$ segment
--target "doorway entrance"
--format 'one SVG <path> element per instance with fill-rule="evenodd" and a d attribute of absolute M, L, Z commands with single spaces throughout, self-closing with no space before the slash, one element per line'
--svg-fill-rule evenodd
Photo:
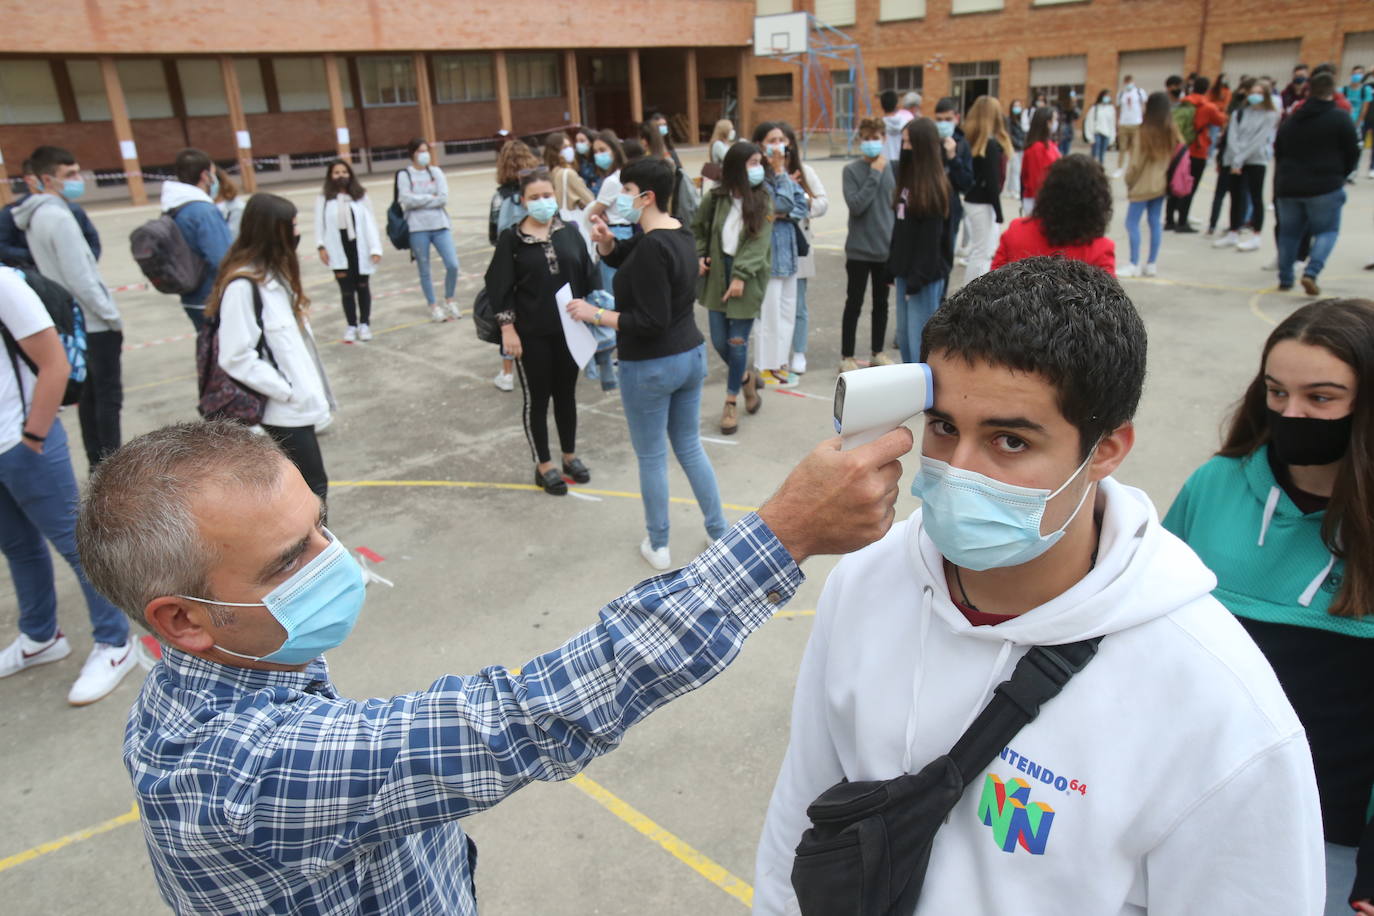
<path fill-rule="evenodd" d="M 983 95 L 998 96 L 1000 80 L 1000 61 L 981 61 L 968 63 L 955 63 L 950 66 L 952 96 L 959 102 L 961 115 L 966 115 L 975 100 Z"/>
<path fill-rule="evenodd" d="M 578 67 L 582 83 L 579 90 L 583 123 L 601 129 L 612 129 L 623 140 L 632 128 L 628 74 L 628 54 L 622 52 L 592 55 L 585 59 L 585 64 Z"/>

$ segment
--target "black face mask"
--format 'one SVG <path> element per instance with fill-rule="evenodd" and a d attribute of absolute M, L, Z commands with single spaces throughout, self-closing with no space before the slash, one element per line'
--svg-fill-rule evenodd
<path fill-rule="evenodd" d="M 1287 465 L 1307 466 L 1331 464 L 1340 460 L 1348 450 L 1353 422 L 1353 414 L 1337 419 L 1329 419 L 1285 416 L 1273 410 L 1268 410 L 1271 445 L 1278 460 Z"/>
<path fill-rule="evenodd" d="M 913 153 L 912 149 L 902 149 L 900 153 L 899 162 L 899 166 L 907 166 L 911 162 Z"/>
<path fill-rule="evenodd" d="M 299 243 L 301 239 L 301 235 L 299 233 L 295 233 L 292 237 L 292 246 L 293 250 L 298 249 Z"/>

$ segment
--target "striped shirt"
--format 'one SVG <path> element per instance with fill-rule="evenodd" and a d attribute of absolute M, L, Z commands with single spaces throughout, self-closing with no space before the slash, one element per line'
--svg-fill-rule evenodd
<path fill-rule="evenodd" d="M 169 648 L 147 679 L 128 721 L 123 754 L 142 813 L 143 831 L 162 896 L 179 913 L 408 914 L 476 914 L 472 879 L 476 852 L 457 819 L 492 806 L 531 780 L 565 780 L 620 743 L 627 729 L 656 708 L 712 679 L 736 657 L 745 638 L 790 598 L 804 577 L 760 517 L 750 513 L 703 555 L 681 570 L 647 580 L 601 609 L 597 623 L 515 673 L 498 665 L 468 677 L 446 676 L 414 694 L 357 701 L 339 697 L 322 657 L 302 671 L 264 671 L 220 665 Z"/>

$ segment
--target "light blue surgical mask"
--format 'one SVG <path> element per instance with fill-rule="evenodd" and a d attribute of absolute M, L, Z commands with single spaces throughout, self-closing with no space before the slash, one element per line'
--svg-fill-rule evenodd
<path fill-rule="evenodd" d="M 860 142 L 860 149 L 861 153 L 865 158 L 874 159 L 883 153 L 883 141 L 879 140 L 865 140 Z"/>
<path fill-rule="evenodd" d="M 421 168 L 427 168 L 431 162 L 431 154 L 425 150 L 416 154 L 416 163 Z"/>
<path fill-rule="evenodd" d="M 1018 104 L 1011 105 L 1011 112 L 1013 115 L 1017 115 L 1021 114 L 1022 110 L 1022 106 Z"/>
<path fill-rule="evenodd" d="M 211 184 L 207 194 L 213 200 L 218 195 L 221 185 L 217 175 L 212 178 Z"/>
<path fill-rule="evenodd" d="M 60 192 L 63 197 L 68 200 L 75 200 L 84 196 L 85 190 L 85 184 L 84 179 L 78 178 L 73 179 L 67 179 L 63 181 Z"/>
<path fill-rule="evenodd" d="M 575 145 L 576 154 L 580 156 L 586 156 L 590 150 L 590 144 L 586 142 L 576 142 Z"/>
<path fill-rule="evenodd" d="M 642 210 L 633 206 L 636 197 L 622 192 L 617 195 L 614 202 L 615 213 L 621 219 L 632 224 L 637 223 L 641 218 Z"/>
<path fill-rule="evenodd" d="M 941 139 L 947 139 L 953 137 L 955 128 L 955 123 L 951 121 L 936 120 L 936 125 L 937 131 Z"/>
<path fill-rule="evenodd" d="M 526 209 L 529 215 L 533 217 L 539 223 L 549 223 L 558 211 L 558 204 L 555 198 L 539 198 L 526 204 Z"/>
<path fill-rule="evenodd" d="M 1073 512 L 1060 528 L 1042 536 L 1040 526 L 1048 501 L 1064 491 L 1084 470 L 1093 456 L 1092 452 L 1063 485 L 1054 491 L 1011 485 L 922 455 L 921 468 L 912 483 L 912 493 L 923 500 L 922 523 L 925 531 L 942 555 L 956 566 L 975 571 L 1018 566 L 1038 558 L 1057 543 L 1080 510 L 1092 488 L 1086 485 Z"/>
<path fill-rule="evenodd" d="M 668 136 L 669 132 L 669 127 L 666 123 L 662 123 L 658 125 L 658 131 L 661 136 Z"/>
<path fill-rule="evenodd" d="M 610 169 L 614 161 L 612 153 L 603 151 L 595 153 L 594 157 L 594 164 L 600 169 L 604 171 Z"/>
<path fill-rule="evenodd" d="M 784 155 L 787 149 L 787 143 L 774 143 L 772 144 L 767 144 L 766 151 L 770 157 Z"/>
<path fill-rule="evenodd" d="M 288 579 L 270 591 L 261 602 L 240 603 L 219 601 L 183 595 L 177 597 L 212 605 L 232 607 L 265 607 L 286 631 L 286 639 L 278 649 L 264 656 L 251 656 L 216 646 L 222 652 L 244 659 L 290 665 L 305 664 L 321 654 L 340 646 L 351 632 L 357 620 L 365 599 L 365 581 L 362 569 L 341 542 L 327 529 L 323 529 L 330 542 L 324 550 Z"/>
<path fill-rule="evenodd" d="M 1257 106 L 1262 104 L 1265 98 L 1264 94 L 1252 93 L 1247 96 L 1248 105 Z"/>
<path fill-rule="evenodd" d="M 758 187 L 763 183 L 765 175 L 764 169 L 762 165 L 753 165 L 747 167 L 747 175 L 751 187 Z"/>

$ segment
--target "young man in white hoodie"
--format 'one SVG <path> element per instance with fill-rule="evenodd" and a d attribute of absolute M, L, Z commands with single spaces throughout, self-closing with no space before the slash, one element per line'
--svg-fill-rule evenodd
<path fill-rule="evenodd" d="M 29 159 L 40 188 L 14 208 L 15 224 L 26 234 L 29 250 L 40 273 L 69 290 L 82 310 L 87 336 L 87 374 L 78 409 L 84 447 L 91 469 L 121 444 L 122 377 L 121 362 L 123 336 L 121 315 L 98 270 L 96 259 L 67 203 L 84 195 L 85 183 L 75 157 L 63 148 L 41 145 Z"/>
<path fill-rule="evenodd" d="M 949 298 L 926 327 L 922 348 L 935 382 L 934 407 L 925 414 L 921 469 L 912 488 L 925 505 L 879 542 L 842 560 L 827 581 L 797 681 L 790 743 L 770 805 L 758 854 L 754 910 L 761 915 L 800 912 L 790 883 L 795 847 L 809 824 L 805 808 L 840 780 L 880 780 L 918 771 L 952 747 L 1029 648 L 1102 637 L 1096 657 L 973 779 L 935 837 L 917 914 L 1313 914 L 1322 911 L 1324 871 L 1320 813 L 1306 736 L 1267 663 L 1231 615 L 1209 594 L 1217 581 L 1187 546 L 1163 529 L 1147 495 L 1110 478 L 1132 448 L 1134 415 L 1144 379 L 1146 336 L 1140 317 L 1118 284 L 1102 271 L 1074 261 L 1034 257 L 983 276 Z"/>

